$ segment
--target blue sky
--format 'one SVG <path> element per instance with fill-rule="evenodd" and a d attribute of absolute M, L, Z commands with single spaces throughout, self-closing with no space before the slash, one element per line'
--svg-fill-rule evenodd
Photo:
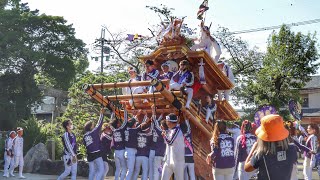
<path fill-rule="evenodd" d="M 39 9 L 41 13 L 50 15 L 63 16 L 68 22 L 73 24 L 76 30 L 78 38 L 82 39 L 85 43 L 89 45 L 94 42 L 95 38 L 100 36 L 101 25 L 105 25 L 115 32 L 120 30 L 129 33 L 137 33 L 145 35 L 149 35 L 147 28 L 159 22 L 159 17 L 151 11 L 145 8 L 146 4 L 153 6 L 163 4 L 174 9 L 174 16 L 187 16 L 185 22 L 191 27 L 196 27 L 200 23 L 196 18 L 196 13 L 203 0 L 117 0 L 113 1 L 109 0 L 93 0 L 89 1 L 79 0 L 23 0 L 23 2 L 28 2 L 31 9 Z M 231 32 L 236 31 L 283 24 L 316 19 L 320 18 L 320 0 L 229 0 L 209 0 L 209 10 L 205 18 L 208 25 L 212 21 L 212 30 L 215 30 L 219 25 L 225 27 L 229 28 Z M 265 51 L 267 39 L 271 31 L 242 34 L 236 35 L 249 42 L 249 46 L 258 46 L 261 51 Z M 309 32 L 320 31 L 320 23 L 302 26 L 292 27 L 292 31 L 300 31 L 305 34 Z M 94 67 L 94 62 L 89 66 Z M 320 39 L 319 33 L 317 36 Z"/>

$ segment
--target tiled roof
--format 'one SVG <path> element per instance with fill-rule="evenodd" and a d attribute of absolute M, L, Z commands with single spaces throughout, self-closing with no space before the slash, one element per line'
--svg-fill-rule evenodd
<path fill-rule="evenodd" d="M 318 76 L 311 76 L 312 80 L 311 78 L 311 81 L 307 82 L 305 86 L 304 85 L 303 89 L 307 89 L 320 88 L 320 75 L 316 75 Z"/>

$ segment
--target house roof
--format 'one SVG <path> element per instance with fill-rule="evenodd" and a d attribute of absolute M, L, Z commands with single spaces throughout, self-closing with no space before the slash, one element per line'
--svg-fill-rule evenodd
<path fill-rule="evenodd" d="M 320 88 L 320 75 L 316 75 L 318 76 L 311 76 L 312 80 L 311 78 L 311 81 L 307 82 L 306 85 L 301 89 L 309 89 Z"/>

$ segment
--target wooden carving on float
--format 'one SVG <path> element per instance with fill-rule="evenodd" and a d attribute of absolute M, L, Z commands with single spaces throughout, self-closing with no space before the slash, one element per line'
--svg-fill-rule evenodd
<path fill-rule="evenodd" d="M 185 44 L 186 40 L 185 37 L 180 34 L 180 32 L 183 22 L 184 18 L 180 19 L 171 17 L 171 22 L 167 26 L 164 24 L 162 24 L 163 26 L 162 30 L 159 36 L 161 36 L 160 38 L 161 40 L 160 45 L 165 46 L 170 46 L 174 45 Z"/>

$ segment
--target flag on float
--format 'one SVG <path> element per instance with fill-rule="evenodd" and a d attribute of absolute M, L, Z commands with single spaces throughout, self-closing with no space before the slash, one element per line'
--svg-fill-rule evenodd
<path fill-rule="evenodd" d="M 209 9 L 208 4 L 208 0 L 204 0 L 203 2 L 199 7 L 199 9 L 197 13 L 197 17 L 200 21 L 201 20 L 203 19 L 203 15 L 205 12 L 206 11 Z"/>
<path fill-rule="evenodd" d="M 138 39 L 144 37 L 142 35 L 136 34 L 127 34 L 127 36 L 126 40 L 127 40 L 131 42 Z"/>

